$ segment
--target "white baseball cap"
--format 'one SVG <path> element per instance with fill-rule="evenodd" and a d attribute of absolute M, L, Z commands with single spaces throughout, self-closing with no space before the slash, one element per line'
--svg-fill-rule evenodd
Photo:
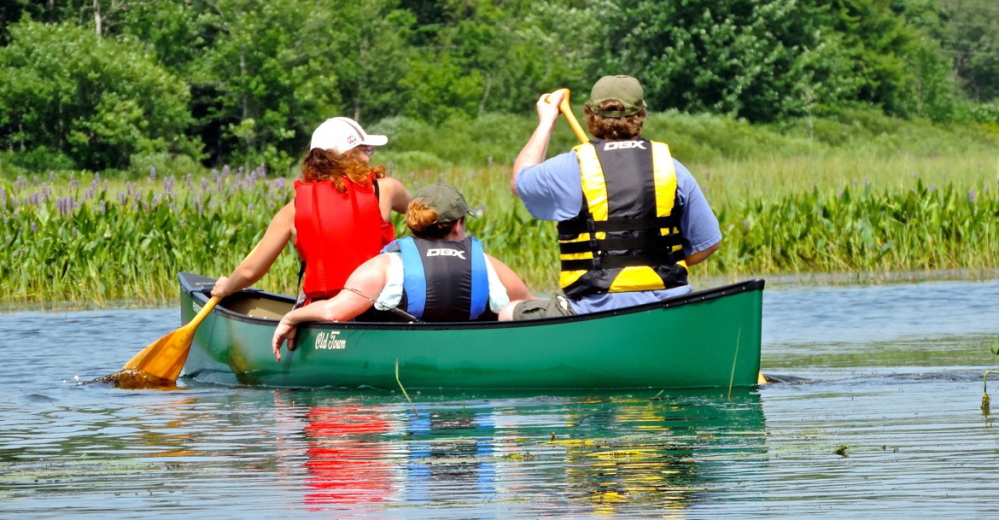
<path fill-rule="evenodd" d="M 345 117 L 336 117 L 328 119 L 315 130 L 312 136 L 310 149 L 320 148 L 334 151 L 340 153 L 344 153 L 358 146 L 364 145 L 375 146 L 381 146 L 387 144 L 388 138 L 383 135 L 368 135 L 356 121 Z"/>

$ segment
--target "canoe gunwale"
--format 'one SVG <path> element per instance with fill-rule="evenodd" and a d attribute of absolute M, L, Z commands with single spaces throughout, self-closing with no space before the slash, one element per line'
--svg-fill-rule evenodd
<path fill-rule="evenodd" d="M 652 303 L 631 307 L 569 316 L 520 321 L 498 322 L 444 322 L 432 323 L 422 322 L 410 323 L 388 322 L 384 323 L 368 322 L 332 322 L 326 323 L 312 322 L 300 325 L 304 327 L 319 329 L 367 329 L 420 330 L 488 329 L 533 327 L 581 322 L 663 309 L 669 309 L 720 298 L 745 292 L 764 290 L 765 283 L 764 279 L 752 279 L 733 284 L 707 289 Z M 184 272 L 177 274 L 182 290 L 201 305 L 207 303 L 215 279 L 189 273 Z M 222 315 L 227 319 L 264 325 L 276 325 L 278 320 L 271 318 L 252 317 L 226 308 L 224 299 L 212 312 Z M 290 303 L 294 303 L 294 298 L 249 287 L 235 294 L 239 295 L 252 296 Z"/>

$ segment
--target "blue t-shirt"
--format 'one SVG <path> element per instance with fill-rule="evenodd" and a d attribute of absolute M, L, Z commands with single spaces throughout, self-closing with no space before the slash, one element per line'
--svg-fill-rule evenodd
<path fill-rule="evenodd" d="M 574 150 L 558 155 L 539 164 L 521 169 L 516 178 L 517 190 L 529 213 L 537 219 L 552 221 L 563 221 L 575 217 L 581 210 L 582 198 L 581 175 L 579 163 Z M 682 208 L 680 221 L 681 235 L 690 243 L 683 248 L 685 257 L 704 250 L 720 242 L 722 236 L 718 222 L 691 173 L 680 163 L 674 159 L 677 182 L 676 204 Z M 661 290 L 595 294 L 569 300 L 576 313 L 584 313 L 621 308 L 653 302 L 692 292 L 690 285 Z"/>

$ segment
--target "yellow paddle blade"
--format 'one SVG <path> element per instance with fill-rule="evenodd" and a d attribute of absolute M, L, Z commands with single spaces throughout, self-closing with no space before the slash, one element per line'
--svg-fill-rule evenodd
<path fill-rule="evenodd" d="M 160 378 L 175 381 L 179 375 L 186 361 L 193 339 L 194 328 L 187 325 L 168 334 L 146 347 L 124 365 L 123 370 L 132 370 L 142 372 Z"/>
<path fill-rule="evenodd" d="M 186 361 L 197 327 L 219 302 L 219 298 L 213 296 L 190 322 L 146 347 L 125 364 L 122 371 L 136 371 L 171 382 L 175 381 L 180 374 Z"/>

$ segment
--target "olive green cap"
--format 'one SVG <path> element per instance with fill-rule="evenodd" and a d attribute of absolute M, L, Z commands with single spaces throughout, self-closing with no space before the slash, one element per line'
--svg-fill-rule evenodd
<path fill-rule="evenodd" d="M 448 223 L 456 221 L 467 215 L 474 215 L 469 208 L 464 197 L 455 187 L 445 184 L 431 184 L 420 189 L 413 194 L 412 200 L 420 200 L 428 207 L 438 213 L 438 223 Z"/>
<path fill-rule="evenodd" d="M 644 90 L 638 80 L 633 77 L 625 75 L 603 76 L 592 87 L 590 98 L 587 105 L 593 113 L 603 117 L 615 118 L 633 116 L 647 107 L 644 100 Z M 624 111 L 603 111 L 599 109 L 600 104 L 608 100 L 615 100 L 621 102 L 624 106 Z"/>

